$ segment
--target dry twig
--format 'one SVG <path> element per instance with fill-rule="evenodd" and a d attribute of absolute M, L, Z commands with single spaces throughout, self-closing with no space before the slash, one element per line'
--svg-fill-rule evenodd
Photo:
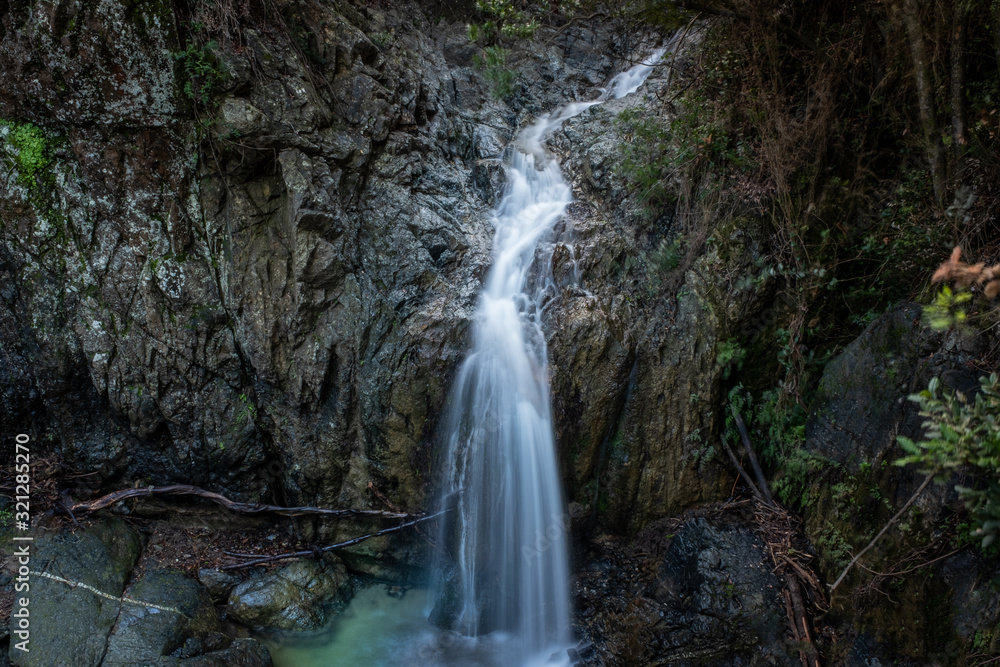
<path fill-rule="evenodd" d="M 417 524 L 434 519 L 450 510 L 445 509 L 434 514 L 417 518 L 399 525 L 383 529 L 374 533 L 364 535 L 339 543 L 323 547 L 262 557 L 243 563 L 225 566 L 219 569 L 226 570 L 231 570 L 249 567 L 286 559 L 299 558 L 320 554 L 354 545 L 371 538 L 377 537 L 404 529 Z M 251 557 L 248 555 L 230 553 L 240 557 Z"/>
<path fill-rule="evenodd" d="M 852 568 L 864 554 L 868 552 L 879 540 L 902 516 L 916 500 L 929 484 L 935 476 L 937 471 L 935 471 L 927 475 L 927 476 L 917 490 L 904 505 L 885 525 L 875 537 L 871 540 L 867 546 L 856 555 L 844 569 L 836 580 L 830 587 L 831 594 L 843 580 Z"/>

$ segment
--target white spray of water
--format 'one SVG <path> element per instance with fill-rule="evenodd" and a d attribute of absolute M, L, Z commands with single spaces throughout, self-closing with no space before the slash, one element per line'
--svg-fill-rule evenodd
<path fill-rule="evenodd" d="M 517 139 L 512 155 L 505 192 L 494 212 L 496 258 L 485 284 L 472 337 L 472 348 L 456 379 L 445 424 L 448 466 L 444 494 L 455 501 L 457 587 L 458 604 L 453 618 L 455 629 L 471 636 L 500 631 L 515 635 L 522 663 L 544 658 L 570 643 L 571 606 L 569 588 L 568 529 L 554 444 L 548 381 L 547 353 L 541 318 L 544 285 L 527 292 L 528 275 L 540 242 L 564 214 L 573 196 L 556 160 L 547 154 L 542 141 L 561 123 L 611 96 L 619 98 L 637 90 L 670 45 L 614 79 L 599 100 L 569 104 L 525 129 Z"/>
<path fill-rule="evenodd" d="M 613 78 L 609 86 L 609 95 L 614 99 L 619 99 L 636 91 L 650 74 L 654 66 L 659 63 L 670 46 L 669 45 L 657 50 L 645 60 Z"/>

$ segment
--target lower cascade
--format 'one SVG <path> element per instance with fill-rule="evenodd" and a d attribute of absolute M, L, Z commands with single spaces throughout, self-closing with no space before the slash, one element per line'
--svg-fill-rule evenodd
<path fill-rule="evenodd" d="M 547 275 L 528 281 L 538 248 L 571 204 L 573 195 L 556 159 L 546 153 L 543 140 L 564 121 L 611 97 L 620 98 L 637 90 L 667 47 L 615 78 L 598 100 L 570 104 L 523 129 L 510 152 L 506 189 L 493 214 L 495 229 L 495 260 L 484 286 L 472 335 L 472 347 L 457 376 L 443 428 L 447 449 L 442 501 L 453 510 L 443 529 L 443 543 L 450 544 L 451 562 L 443 564 L 432 621 L 470 636 L 502 631 L 516 637 L 521 663 L 545 660 L 571 643 L 568 540 L 569 519 L 566 515 L 554 442 L 549 392 L 546 342 L 542 329 L 543 304 L 550 292 Z"/>

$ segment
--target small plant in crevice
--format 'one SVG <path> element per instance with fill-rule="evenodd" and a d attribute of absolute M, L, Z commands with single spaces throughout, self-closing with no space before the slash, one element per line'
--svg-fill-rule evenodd
<path fill-rule="evenodd" d="M 681 237 L 676 237 L 669 240 L 665 238 L 659 244 L 654 252 L 649 255 L 649 261 L 653 268 L 662 273 L 672 271 L 678 268 L 682 257 L 683 241 Z"/>
<path fill-rule="evenodd" d="M 516 78 L 516 74 L 513 70 L 506 67 L 509 54 L 509 50 L 497 45 L 485 47 L 482 54 L 474 56 L 473 60 L 477 67 L 483 71 L 483 75 L 490 84 L 491 95 L 496 99 L 501 99 L 513 93 L 513 84 Z"/>
<path fill-rule="evenodd" d="M 238 396 L 241 406 L 236 418 L 237 424 L 241 425 L 248 422 L 252 425 L 255 425 L 257 414 L 257 409 L 246 393 L 242 393 Z"/>
<path fill-rule="evenodd" d="M 190 44 L 186 50 L 173 54 L 173 58 L 180 63 L 184 73 L 183 94 L 195 105 L 207 106 L 211 100 L 211 96 L 215 88 L 225 80 L 225 75 L 219 65 L 215 51 L 218 47 L 218 42 L 210 41 L 200 46 Z"/>
<path fill-rule="evenodd" d="M 815 544 L 820 553 L 827 559 L 834 568 L 839 569 L 850 563 L 852 550 L 850 545 L 838 529 L 828 522 L 815 538 Z"/>
<path fill-rule="evenodd" d="M 17 169 L 19 182 L 31 188 L 40 184 L 40 178 L 48 169 L 52 161 L 52 153 L 51 142 L 42 129 L 31 123 L 16 123 L 9 121 L 0 121 L 0 125 L 8 128 L 6 141 L 15 150 L 12 159 Z"/>
<path fill-rule="evenodd" d="M 756 400 L 740 383 L 729 391 L 728 402 L 732 408 L 739 412 L 750 427 L 762 435 L 762 444 L 759 451 L 764 463 L 774 469 L 780 471 L 785 462 L 799 450 L 805 438 L 806 411 L 797 404 L 784 408 L 779 406 L 780 390 L 776 389 L 763 391 Z M 740 437 L 733 417 L 727 412 L 724 428 L 725 437 L 731 442 L 737 442 Z"/>
<path fill-rule="evenodd" d="M 722 374 L 724 379 L 728 379 L 732 373 L 741 369 L 746 352 L 736 339 L 730 339 L 719 343 L 716 352 L 716 362 L 723 370 Z"/>

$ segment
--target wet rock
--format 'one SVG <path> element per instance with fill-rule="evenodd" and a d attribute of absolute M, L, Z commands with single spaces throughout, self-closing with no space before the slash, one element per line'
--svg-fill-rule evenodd
<path fill-rule="evenodd" d="M 126 596 L 137 603 L 125 601 L 122 607 L 107 647 L 103 665 L 130 665 L 140 661 L 156 664 L 182 647 L 189 638 L 202 638 L 209 634 L 220 630 L 220 622 L 207 590 L 196 581 L 186 576 L 183 572 L 161 569 L 147 572 L 126 591 Z"/>
<path fill-rule="evenodd" d="M 236 639 L 226 648 L 194 657 L 181 660 L 176 663 L 179 667 L 270 667 L 273 663 L 268 649 L 260 642 L 254 639 Z"/>
<path fill-rule="evenodd" d="M 321 563 L 311 560 L 300 560 L 240 584 L 230 594 L 227 610 L 234 619 L 258 631 L 277 630 L 301 632 L 319 629 L 326 624 L 334 607 L 345 604 L 350 595 L 351 586 L 344 566 L 334 557 L 326 555 Z"/>
<path fill-rule="evenodd" d="M 749 665 L 755 662 L 783 662 L 790 659 L 782 648 L 788 619 L 780 595 L 783 584 L 772 572 L 772 561 L 760 539 L 748 525 L 712 523 L 704 518 L 689 522 L 676 534 L 659 571 L 653 599 L 668 606 L 660 625 L 659 639 L 671 664 L 696 663 L 707 659 L 719 663 L 741 654 Z"/>
<path fill-rule="evenodd" d="M 234 574 L 213 568 L 203 568 L 198 570 L 197 576 L 200 583 L 205 586 L 214 601 L 219 602 L 227 600 L 231 591 L 242 580 Z"/>
<path fill-rule="evenodd" d="M 451 629 L 455 626 L 461 612 L 462 599 L 461 584 L 461 577 L 459 569 L 454 566 L 449 566 L 440 574 L 441 582 L 438 586 L 438 594 L 433 608 L 428 618 L 429 622 L 438 627 L 445 629 Z"/>
<path fill-rule="evenodd" d="M 119 600 L 128 577 L 141 551 L 141 542 L 139 533 L 120 520 L 108 520 L 72 534 L 64 533 L 38 540 L 31 562 L 32 570 L 67 580 L 70 584 L 40 575 L 32 576 L 28 608 L 31 621 L 30 652 L 24 652 L 10 649 L 9 656 L 13 664 L 21 666 L 59 666 L 88 667 L 100 664 L 109 640 L 109 636 L 122 610 Z M 14 614 L 18 613 L 19 606 L 15 604 Z"/>

